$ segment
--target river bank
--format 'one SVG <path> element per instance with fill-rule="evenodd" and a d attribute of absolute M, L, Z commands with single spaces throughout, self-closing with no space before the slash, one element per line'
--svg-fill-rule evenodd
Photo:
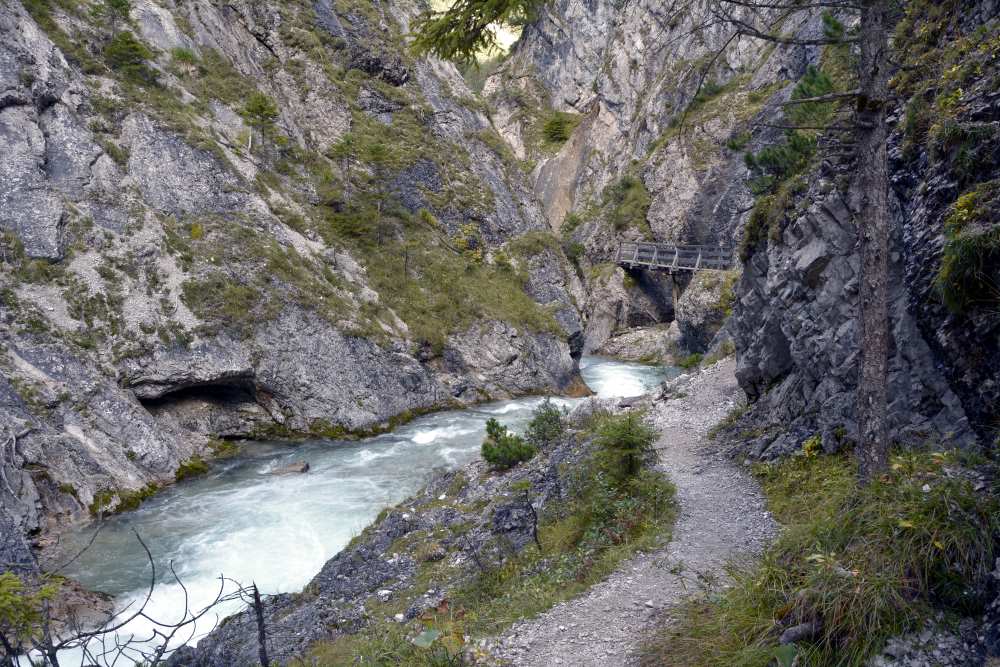
<path fill-rule="evenodd" d="M 132 531 L 138 531 L 150 548 L 162 573 L 171 560 L 186 589 L 171 581 L 161 582 L 150 604 L 150 613 L 167 617 L 183 606 L 187 594 L 193 607 L 210 600 L 217 590 L 219 573 L 243 581 L 255 581 L 266 594 L 300 591 L 327 561 L 376 518 L 380 511 L 416 492 L 435 471 L 456 469 L 478 457 L 485 421 L 493 416 L 519 431 L 543 398 L 529 397 L 422 416 L 392 432 L 359 441 L 246 442 L 239 456 L 220 463 L 209 475 L 175 485 L 146 502 L 138 510 L 107 519 L 93 545 L 64 573 L 91 588 L 113 594 L 120 608 L 144 596 L 149 574 L 145 554 Z M 638 396 L 657 384 L 674 370 L 585 356 L 580 373 L 597 396 Z M 59 555 L 72 554 L 91 539 L 93 526 L 63 534 Z M 310 473 L 275 477 L 271 472 L 297 462 L 309 462 Z M 553 399 L 565 408 L 578 403 L 580 399 Z M 221 612 L 236 612 L 239 604 Z"/>

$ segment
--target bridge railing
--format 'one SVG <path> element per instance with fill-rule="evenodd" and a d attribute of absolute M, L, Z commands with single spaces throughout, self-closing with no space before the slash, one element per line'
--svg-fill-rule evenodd
<path fill-rule="evenodd" d="M 652 268 L 668 270 L 730 270 L 733 266 L 732 250 L 715 246 L 689 245 L 679 246 L 675 245 L 645 242 L 620 242 L 616 258 L 617 263 L 632 266 L 644 266 Z"/>

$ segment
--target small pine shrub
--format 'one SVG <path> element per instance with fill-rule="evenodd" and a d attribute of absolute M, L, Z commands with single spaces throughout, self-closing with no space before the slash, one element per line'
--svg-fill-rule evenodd
<path fill-rule="evenodd" d="M 612 415 L 604 418 L 597 425 L 595 438 L 603 468 L 615 481 L 624 482 L 636 476 L 642 468 L 643 464 L 652 453 L 655 433 L 651 427 L 645 423 L 641 414 L 636 412 L 629 412 L 621 415 Z"/>
<path fill-rule="evenodd" d="M 810 65 L 792 93 L 791 99 L 796 100 L 818 97 L 832 93 L 834 89 L 834 82 L 830 76 L 814 66 Z M 831 120 L 835 105 L 831 102 L 808 102 L 789 107 L 787 113 L 790 120 L 797 124 L 825 125 Z"/>
<path fill-rule="evenodd" d="M 525 434 L 526 441 L 531 445 L 537 448 L 542 448 L 554 444 L 562 435 L 564 431 L 563 412 L 547 398 L 541 405 L 534 410 L 532 419 L 528 424 Z"/>
<path fill-rule="evenodd" d="M 823 32 L 824 36 L 829 39 L 838 41 L 843 39 L 846 33 L 846 26 L 829 12 L 822 13 Z"/>
<path fill-rule="evenodd" d="M 585 247 L 582 243 L 576 242 L 568 242 L 563 245 L 563 251 L 566 256 L 574 265 L 578 265 L 580 260 L 584 255 L 586 251 Z"/>
<path fill-rule="evenodd" d="M 27 650 L 38 637 L 48 609 L 48 604 L 57 596 L 59 585 L 57 581 L 50 582 L 46 579 L 41 580 L 46 584 L 41 586 L 28 584 L 12 571 L 0 572 L 0 625 L 5 641 L 14 651 L 14 656 L 5 656 L 5 662 L 9 659 L 13 660 L 12 664 L 25 664 L 18 661 L 18 655 Z"/>
<path fill-rule="evenodd" d="M 799 131 L 791 131 L 786 134 L 786 142 L 766 147 L 756 154 L 750 153 L 745 154 L 746 165 L 756 176 L 750 185 L 755 194 L 764 194 L 772 191 L 777 184 L 786 179 L 801 172 L 807 167 L 815 151 L 817 141 L 814 137 Z"/>
<path fill-rule="evenodd" d="M 735 152 L 743 150 L 751 140 L 751 136 L 749 132 L 744 131 L 727 139 L 726 143 L 726 147 L 730 150 Z"/>
<path fill-rule="evenodd" d="M 496 468 L 504 470 L 511 468 L 521 462 L 529 460 L 535 455 L 536 449 L 522 438 L 509 432 L 506 426 L 502 425 L 495 418 L 491 418 L 487 421 L 486 428 L 487 436 L 482 445 L 481 452 L 484 459 Z"/>
<path fill-rule="evenodd" d="M 740 250 L 741 260 L 746 262 L 766 239 L 776 239 L 780 230 L 781 219 L 792 195 L 796 194 L 801 176 L 812 163 L 817 147 L 817 130 L 788 130 L 782 142 L 766 147 L 756 153 L 745 153 L 744 160 L 752 176 L 748 186 L 758 198 L 747 224 Z M 837 106 L 836 102 L 817 103 L 813 102 L 790 106 L 786 112 L 793 125 L 823 127 L 832 122 Z M 802 99 L 820 96 L 834 92 L 834 82 L 828 74 L 810 65 L 805 74 L 793 90 L 792 99 Z"/>
<path fill-rule="evenodd" d="M 644 183 L 641 179 L 627 174 L 617 182 L 606 187 L 602 194 L 604 205 L 609 208 L 607 216 L 608 220 L 613 226 L 615 230 L 620 231 L 631 228 L 648 229 L 647 214 L 652 201 L 651 197 Z"/>
<path fill-rule="evenodd" d="M 254 91 L 249 97 L 244 105 L 242 112 L 243 117 L 254 127 L 263 128 L 272 127 L 279 114 L 279 111 L 275 102 L 270 97 L 259 91 Z"/>
<path fill-rule="evenodd" d="M 579 226 L 583 222 L 583 218 L 580 214 L 571 211 L 566 214 L 560 227 L 560 231 L 564 237 L 570 236 Z"/>
<path fill-rule="evenodd" d="M 128 82 L 138 85 L 148 86 L 157 84 L 158 74 L 147 63 L 153 56 L 152 52 L 130 32 L 126 31 L 118 34 L 104 47 L 104 54 L 105 60 L 109 67 L 123 76 Z"/>

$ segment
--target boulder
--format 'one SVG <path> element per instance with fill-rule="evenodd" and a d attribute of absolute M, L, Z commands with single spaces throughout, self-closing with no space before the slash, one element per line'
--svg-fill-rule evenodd
<path fill-rule="evenodd" d="M 295 462 L 275 469 L 271 471 L 271 474 L 280 476 L 284 475 L 303 474 L 309 472 L 310 468 L 310 464 L 307 462 Z"/>

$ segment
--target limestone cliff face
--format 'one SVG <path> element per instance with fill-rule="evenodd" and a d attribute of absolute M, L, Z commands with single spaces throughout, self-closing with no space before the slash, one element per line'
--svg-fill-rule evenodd
<path fill-rule="evenodd" d="M 412 59 L 402 39 L 416 6 L 406 2 L 227 3 L 135 0 L 130 17 L 97 16 L 87 4 L 43 2 L 0 6 L 0 408 L 3 480 L 0 507 L 23 531 L 41 535 L 58 522 L 117 506 L 172 477 L 181 462 L 204 451 L 209 438 L 309 432 L 333 435 L 378 427 L 397 415 L 453 404 L 563 388 L 575 380 L 581 326 L 572 294 L 580 282 L 557 246 L 520 252 L 507 245 L 548 225 L 519 171 L 508 166 L 483 137 L 490 123 L 452 65 Z"/>
<path fill-rule="evenodd" d="M 636 278 L 614 309 L 618 316 L 608 314 L 606 265 L 621 239 L 645 238 L 668 242 L 733 246 L 753 199 L 747 185 L 741 149 L 759 147 L 781 132 L 774 130 L 746 134 L 752 122 L 772 114 L 808 65 L 818 62 L 818 49 L 774 48 L 748 40 L 728 42 L 732 30 L 710 20 L 709 3 L 642 2 L 622 4 L 609 1 L 560 0 L 547 4 L 538 20 L 526 28 L 510 59 L 487 84 L 488 99 L 495 108 L 493 123 L 519 156 L 534 162 L 534 186 L 550 223 L 573 247 L 592 296 L 584 306 L 588 347 L 595 350 L 617 330 L 637 325 L 627 313 L 645 310 L 649 299 L 670 304 L 672 287 L 668 280 L 654 286 L 652 277 Z M 704 351 L 718 329 L 720 299 L 728 298 L 717 288 L 715 305 L 701 298 L 680 308 L 682 313 L 696 313 L 694 320 L 677 320 L 685 335 L 678 345 L 691 351 Z M 545 121 L 560 112 L 579 122 L 566 142 L 556 147 L 542 139 Z M 819 30 L 817 16 L 803 16 L 785 30 L 807 36 Z M 660 323 L 674 319 L 672 307 L 660 310 Z M 695 298 L 681 289 L 681 302 Z M 716 51 L 722 55 L 705 69 Z M 703 91 L 695 98 L 704 73 Z"/>

